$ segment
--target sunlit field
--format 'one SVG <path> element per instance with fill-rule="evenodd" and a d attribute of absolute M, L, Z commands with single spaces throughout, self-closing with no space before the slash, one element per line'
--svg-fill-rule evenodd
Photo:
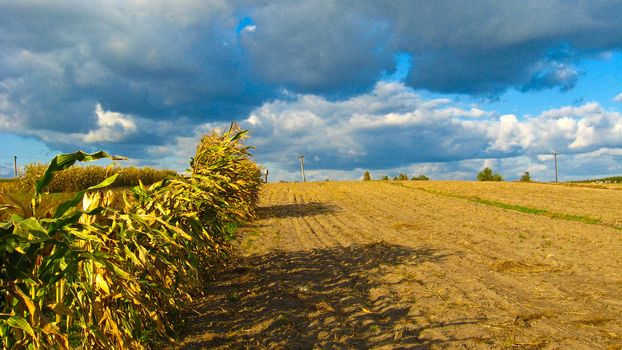
<path fill-rule="evenodd" d="M 282 183 L 265 185 L 259 208 L 259 220 L 245 227 L 239 247 L 241 258 L 234 268 L 224 270 L 218 279 L 208 287 L 208 296 L 199 302 L 188 316 L 189 329 L 182 344 L 190 348 L 405 348 L 602 348 L 619 346 L 622 334 L 622 276 L 622 246 L 619 208 L 622 192 L 616 189 L 568 186 L 556 184 L 428 181 L 367 181 L 361 182 Z"/>

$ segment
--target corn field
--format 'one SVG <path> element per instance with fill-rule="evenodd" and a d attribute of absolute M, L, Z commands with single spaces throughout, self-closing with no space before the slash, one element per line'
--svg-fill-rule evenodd
<path fill-rule="evenodd" d="M 140 184 L 120 195 L 105 189 L 121 176 L 117 173 L 97 184 L 79 192 L 70 200 L 59 205 L 50 217 L 38 218 L 37 213 L 44 192 L 56 174 L 80 162 L 113 157 L 104 152 L 89 154 L 79 152 L 55 156 L 36 184 L 29 214 L 20 216 L 11 204 L 0 204 L 0 209 L 11 214 L 6 222 L 0 222 L 0 337 L 3 349 L 52 349 L 139 349 L 148 348 L 158 342 L 170 340 L 174 333 L 171 319 L 185 303 L 201 293 L 205 270 L 223 262 L 229 253 L 228 241 L 236 225 L 253 217 L 260 187 L 259 169 L 250 159 L 249 148 L 242 143 L 248 134 L 233 124 L 230 129 L 220 134 L 213 133 L 202 138 L 190 163 L 191 176 L 162 180 L 148 186 Z M 110 206 L 115 195 L 123 197 L 121 208 Z"/>
<path fill-rule="evenodd" d="M 93 186 L 103 181 L 108 177 L 115 174 L 119 174 L 114 183 L 114 187 L 121 187 L 136 186 L 141 182 L 147 185 L 166 179 L 170 179 L 177 176 L 176 172 L 169 170 L 162 170 L 145 167 L 141 168 L 131 167 L 114 167 L 108 168 L 100 166 L 75 166 L 61 171 L 56 172 L 53 179 L 46 188 L 46 191 L 51 193 L 64 192 L 76 192 Z M 41 163 L 32 163 L 26 165 L 17 182 L 18 186 L 25 190 L 31 190 L 46 171 L 47 166 Z"/>

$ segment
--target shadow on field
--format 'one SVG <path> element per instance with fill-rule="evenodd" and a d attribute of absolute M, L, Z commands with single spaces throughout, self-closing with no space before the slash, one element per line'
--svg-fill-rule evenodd
<path fill-rule="evenodd" d="M 277 218 L 283 218 L 304 217 L 337 212 L 340 208 L 334 205 L 316 202 L 310 202 L 308 203 L 292 204 L 266 206 L 258 207 L 257 212 L 258 218 L 262 219 Z"/>
<path fill-rule="evenodd" d="M 239 261 L 236 268 L 223 271 L 206 291 L 207 297 L 199 301 L 185 317 L 185 334 L 182 341 L 170 346 L 183 349 L 282 349 L 349 348 L 364 349 L 388 346 L 398 349 L 427 348 L 433 345 L 448 344 L 441 340 L 421 340 L 418 335 L 424 330 L 418 327 L 412 318 L 420 312 L 411 309 L 417 303 L 401 304 L 393 302 L 391 295 L 381 295 L 370 298 L 370 290 L 378 287 L 378 267 L 415 264 L 442 260 L 446 257 L 437 251 L 425 247 L 414 249 L 382 243 L 291 252 L 275 252 L 261 256 L 252 256 Z M 478 320 L 458 320 L 455 324 L 474 323 Z M 438 323 L 426 328 L 449 326 Z"/>

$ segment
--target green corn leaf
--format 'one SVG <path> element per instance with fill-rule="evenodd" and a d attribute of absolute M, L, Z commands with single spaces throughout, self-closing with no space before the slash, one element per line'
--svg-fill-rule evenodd
<path fill-rule="evenodd" d="M 100 274 L 99 273 L 96 275 L 95 282 L 96 280 L 96 285 L 108 295 L 110 294 L 110 288 L 107 282 L 104 277 Z"/>
<path fill-rule="evenodd" d="M 32 276 L 28 273 L 22 268 L 18 266 L 13 266 L 15 265 L 7 263 L 6 262 L 5 267 L 8 273 L 15 279 L 19 279 L 23 281 L 27 280 L 31 280 L 33 276 Z"/>
<path fill-rule="evenodd" d="M 79 255 L 81 258 L 90 259 L 95 261 L 105 266 L 114 273 L 114 275 L 126 280 L 131 278 L 130 274 L 125 271 L 115 264 L 110 261 L 112 255 L 106 253 L 100 252 L 94 251 L 96 252 L 80 252 Z"/>
<path fill-rule="evenodd" d="M 26 319 L 17 316 L 13 316 L 6 320 L 6 324 L 14 328 L 18 328 L 21 329 L 30 335 L 34 337 L 35 335 L 34 331 Z"/>
<path fill-rule="evenodd" d="M 52 310 L 55 314 L 63 316 L 69 316 L 73 315 L 73 314 L 72 310 L 62 303 L 51 303 L 53 304 L 48 304 L 47 307 Z"/>
<path fill-rule="evenodd" d="M 119 175 L 118 173 L 107 178 L 99 184 L 92 186 L 83 191 L 79 191 L 74 197 L 74 198 L 58 206 L 58 207 L 54 215 L 55 218 L 59 218 L 64 214 L 70 209 L 77 206 L 78 204 L 82 202 L 85 193 L 91 190 L 100 189 L 111 185 Z"/>
<path fill-rule="evenodd" d="M 130 249 L 126 246 L 125 245 L 124 248 L 125 255 L 136 265 L 143 267 L 144 265 Z"/>
<path fill-rule="evenodd" d="M 116 156 L 112 156 L 103 151 L 95 152 L 97 153 L 88 154 L 82 151 L 78 151 L 78 152 L 66 154 L 60 154 L 53 158 L 43 176 L 37 182 L 35 188 L 35 195 L 40 195 L 42 191 L 52 180 L 55 172 L 69 168 L 77 161 L 84 162 L 88 162 L 104 158 L 108 158 L 114 160 L 120 160 L 125 158 Z"/>
<path fill-rule="evenodd" d="M 101 239 L 97 236 L 88 234 L 87 231 L 74 230 L 70 230 L 70 233 L 74 236 L 80 239 L 87 241 L 93 241 L 102 243 Z"/>
<path fill-rule="evenodd" d="M 232 137 L 230 141 L 233 142 L 237 141 L 238 140 L 243 136 L 248 133 L 248 130 L 244 130 L 237 133 Z"/>
<path fill-rule="evenodd" d="M 48 239 L 49 237 L 48 233 L 38 220 L 34 218 L 28 218 L 14 223 L 15 227 L 14 233 L 24 238 L 28 238 L 30 234 L 34 236 L 39 239 Z"/>
<path fill-rule="evenodd" d="M 71 215 L 67 215 L 52 221 L 51 225 L 48 228 L 48 232 L 53 233 L 55 232 L 62 227 L 73 224 L 77 223 L 82 213 L 78 212 L 76 212 Z"/>

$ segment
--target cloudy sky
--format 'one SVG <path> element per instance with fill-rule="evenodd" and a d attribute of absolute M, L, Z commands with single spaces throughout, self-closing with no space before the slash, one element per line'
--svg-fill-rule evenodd
<path fill-rule="evenodd" d="M 472 179 L 481 168 L 488 165 L 512 181 L 528 170 L 536 180 L 551 181 L 554 177 L 551 151 L 559 152 L 560 178 L 565 180 L 622 174 L 622 2 L 616 1 L 329 1 L 252 1 L 188 0 L 60 1 L 0 0 L 0 177 L 12 176 L 13 156 L 21 163 L 45 161 L 59 152 L 104 150 L 131 158 L 127 163 L 184 170 L 200 135 L 235 120 L 251 131 L 256 162 L 270 169 L 271 181 L 299 179 L 297 156 L 304 153 L 308 179 L 358 179 L 366 169 L 373 175 L 424 174 L 436 179 Z"/>

